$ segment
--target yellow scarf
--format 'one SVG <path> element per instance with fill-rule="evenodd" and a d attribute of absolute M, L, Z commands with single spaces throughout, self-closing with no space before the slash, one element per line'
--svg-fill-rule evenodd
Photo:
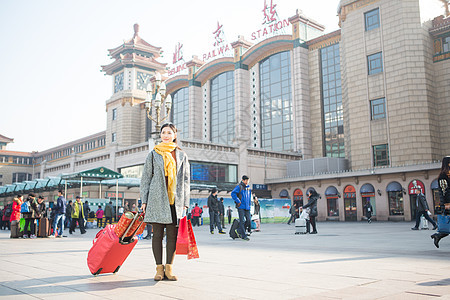
<path fill-rule="evenodd" d="M 177 144 L 173 142 L 165 143 L 161 142 L 153 148 L 159 154 L 163 156 L 164 162 L 164 166 L 165 174 L 168 178 L 168 192 L 170 206 L 174 204 L 176 190 L 176 163 L 171 153 L 177 146 Z"/>

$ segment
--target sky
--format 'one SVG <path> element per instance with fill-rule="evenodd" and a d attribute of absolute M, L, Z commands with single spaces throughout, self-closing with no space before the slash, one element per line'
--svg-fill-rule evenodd
<path fill-rule="evenodd" d="M 0 71 L 0 135 L 15 139 L 6 149 L 14 151 L 42 151 L 106 130 L 105 102 L 112 96 L 112 78 L 101 71 L 101 66 L 113 62 L 107 52 L 133 37 L 133 24 L 140 24 L 139 36 L 150 44 L 161 48 L 164 52 L 160 62 L 170 63 L 176 43 L 183 44 L 185 61 L 191 60 L 193 54 L 200 57 L 213 48 L 214 38 L 212 34 L 220 23 L 229 42 L 234 42 L 240 34 L 250 41 L 251 33 L 262 28 L 264 0 L 228 0 L 224 1 L 208 0 L 129 0 L 125 1 L 109 0 L 1 0 L 0 5 L 0 56 L 2 60 Z M 299 8 L 303 14 L 325 26 L 325 34 L 339 29 L 337 13 L 338 0 L 272 0 L 281 19 L 290 18 Z M 443 13 L 442 3 L 438 0 L 420 0 L 421 18 L 427 20 Z"/>

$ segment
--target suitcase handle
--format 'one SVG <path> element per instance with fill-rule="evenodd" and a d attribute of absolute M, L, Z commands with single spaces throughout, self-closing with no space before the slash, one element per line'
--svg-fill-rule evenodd
<path fill-rule="evenodd" d="M 137 227 L 130 239 L 130 240 L 125 242 L 124 240 L 126 237 L 129 231 L 133 225 L 137 220 L 140 216 L 144 217 L 144 213 L 140 214 L 136 212 L 134 217 L 130 224 L 129 225 L 127 229 L 119 240 L 120 243 L 123 244 L 128 244 L 132 242 L 134 237 L 134 235 L 140 227 L 140 226 Z"/>
<path fill-rule="evenodd" d="M 93 244 L 95 244 L 95 243 L 98 239 L 101 234 L 102 234 L 105 229 L 103 229 L 98 232 L 93 240 Z"/>

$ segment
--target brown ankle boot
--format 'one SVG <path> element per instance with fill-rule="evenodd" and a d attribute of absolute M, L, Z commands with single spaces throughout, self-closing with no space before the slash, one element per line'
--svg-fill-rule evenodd
<path fill-rule="evenodd" d="M 165 267 L 165 276 L 166 276 L 168 280 L 175 281 L 177 281 L 177 277 L 172 274 L 172 264 L 166 264 Z"/>
<path fill-rule="evenodd" d="M 154 275 L 154 280 L 156 281 L 160 281 L 164 279 L 164 265 L 160 264 L 162 265 L 157 265 L 156 268 L 156 272 L 157 270 L 155 277 Z"/>

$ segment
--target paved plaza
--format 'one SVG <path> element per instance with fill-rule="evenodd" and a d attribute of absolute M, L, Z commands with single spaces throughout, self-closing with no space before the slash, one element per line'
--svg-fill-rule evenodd
<path fill-rule="evenodd" d="M 180 280 L 176 282 L 153 282 L 155 266 L 151 250 L 151 241 L 141 239 L 117 275 L 92 276 L 87 267 L 86 258 L 97 229 L 90 229 L 86 235 L 75 234 L 63 239 L 9 239 L 9 233 L 0 230 L 0 299 L 209 299 L 422 299 L 439 297 L 450 300 L 450 238 L 441 240 L 441 249 L 435 248 L 430 238 L 431 230 L 411 231 L 412 223 L 399 223 L 377 222 L 370 224 L 362 222 L 354 223 L 318 222 L 319 235 L 294 235 L 294 225 L 278 224 L 262 224 L 262 231 L 251 235 L 251 241 L 233 240 L 226 235 L 209 234 L 209 226 L 196 227 L 195 231 L 200 255 L 199 259 L 187 260 L 185 256 L 176 256 L 173 270 Z"/>

